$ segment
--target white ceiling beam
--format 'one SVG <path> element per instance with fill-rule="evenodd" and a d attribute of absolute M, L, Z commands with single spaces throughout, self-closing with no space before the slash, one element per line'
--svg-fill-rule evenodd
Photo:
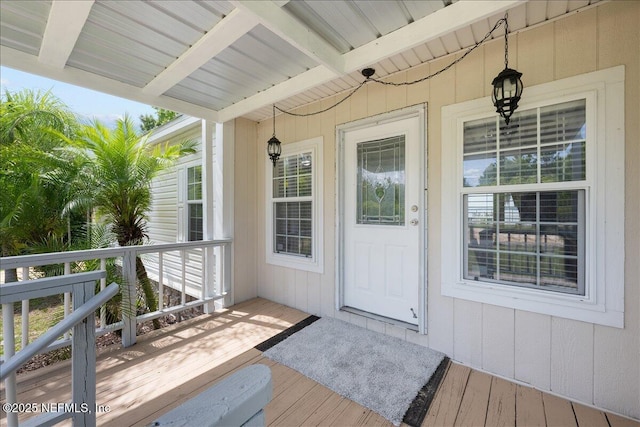
<path fill-rule="evenodd" d="M 499 0 L 497 1 L 459 1 L 426 16 L 410 24 L 351 51 L 344 55 L 345 63 L 345 72 L 350 72 L 373 64 L 379 61 L 435 39 L 489 17 L 524 3 L 528 0 Z"/>
<path fill-rule="evenodd" d="M 277 102 L 305 91 L 332 80 L 336 78 L 335 72 L 321 65 L 289 79 L 281 83 L 259 93 L 218 111 L 218 119 L 223 122 L 242 116 L 266 105 L 270 105 Z"/>
<path fill-rule="evenodd" d="M 170 97 L 149 95 L 140 88 L 75 68 L 70 67 L 60 68 L 39 62 L 35 56 L 4 46 L 0 46 L 0 56 L 2 60 L 2 65 L 22 71 L 38 75 L 74 85 L 83 87 L 111 95 L 162 108 L 213 121 L 219 121 L 217 111 L 202 107 Z"/>
<path fill-rule="evenodd" d="M 40 62 L 57 68 L 64 68 L 88 17 L 94 2 L 93 0 L 72 1 L 64 0 L 54 0 L 51 6 L 40 49 L 38 58 Z"/>
<path fill-rule="evenodd" d="M 144 87 L 143 92 L 147 94 L 157 96 L 162 94 L 188 76 L 252 29 L 258 24 L 258 20 L 251 14 L 237 9 L 226 16 L 176 60 L 166 68 Z"/>
<path fill-rule="evenodd" d="M 315 61 L 331 70 L 337 75 L 344 73 L 344 61 L 342 55 L 323 38 L 294 18 L 272 1 L 238 0 L 232 0 L 231 3 L 237 8 L 252 14 L 259 20 L 261 24 L 291 45 L 305 54 Z"/>
<path fill-rule="evenodd" d="M 343 74 L 347 74 L 374 64 L 379 61 L 454 31 L 523 3 L 528 0 L 500 0 L 496 1 L 459 1 L 410 24 L 343 55 L 345 61 Z M 319 66 L 255 95 L 238 102 L 226 108 L 219 110 L 219 118 L 224 121 L 244 115 L 264 106 L 269 105 L 298 94 L 337 78 L 332 72 L 323 66 Z"/>

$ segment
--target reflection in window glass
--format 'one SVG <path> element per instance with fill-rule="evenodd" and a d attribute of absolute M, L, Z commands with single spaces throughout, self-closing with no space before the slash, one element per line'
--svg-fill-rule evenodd
<path fill-rule="evenodd" d="M 188 209 L 189 213 L 189 226 L 188 234 L 189 241 L 198 241 L 203 240 L 203 208 L 201 203 L 196 204 L 190 204 Z"/>
<path fill-rule="evenodd" d="M 273 249 L 274 253 L 287 254 L 308 257 L 312 257 L 312 156 L 310 152 L 283 157 L 276 165 L 273 172 L 273 187 L 274 230 Z"/>
<path fill-rule="evenodd" d="M 308 202 L 275 202 L 275 236 L 274 251 L 277 253 L 286 253 L 307 256 L 311 256 L 312 204 L 309 200 Z"/>
<path fill-rule="evenodd" d="M 187 203 L 188 207 L 187 212 L 188 216 L 187 221 L 187 236 L 189 241 L 196 241 L 203 240 L 203 215 L 202 192 L 202 166 L 198 165 L 187 169 Z"/>
<path fill-rule="evenodd" d="M 537 149 L 535 148 L 526 148 L 504 151 L 500 152 L 500 185 L 533 183 L 537 183 L 537 166 L 538 162 Z"/>
<path fill-rule="evenodd" d="M 468 194 L 464 196 L 465 234 L 465 245 L 464 278 L 546 289 L 569 293 L 584 294 L 584 190 L 567 191 Z"/>
<path fill-rule="evenodd" d="M 577 181 L 585 180 L 586 174 L 585 148 L 586 144 L 586 101 L 582 99 L 514 113 L 508 126 L 495 117 L 465 122 L 463 128 L 463 186 L 468 187 Z"/>

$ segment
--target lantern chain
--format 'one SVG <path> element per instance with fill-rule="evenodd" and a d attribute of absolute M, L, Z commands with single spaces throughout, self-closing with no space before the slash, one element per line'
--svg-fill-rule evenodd
<path fill-rule="evenodd" d="M 384 85 L 395 86 L 407 86 L 423 82 L 436 76 L 446 71 L 463 60 L 472 52 L 488 39 L 489 39 L 494 32 L 504 23 L 507 29 L 507 16 L 505 13 L 505 17 L 497 21 L 494 26 L 481 40 L 477 42 L 471 47 L 461 56 L 443 68 L 431 74 L 417 80 L 406 82 L 389 82 L 373 78 L 367 79 Z M 505 28 L 505 39 L 508 32 Z"/>
<path fill-rule="evenodd" d="M 472 52 L 492 36 L 495 31 L 502 25 L 505 24 L 505 68 L 507 67 L 508 61 L 508 35 L 509 31 L 508 22 L 508 14 L 505 12 L 505 16 L 497 21 L 491 30 L 480 40 L 472 46 L 461 56 L 443 68 L 431 74 L 417 80 L 406 82 L 390 82 L 377 79 L 369 76 L 347 95 L 336 103 L 328 107 L 318 111 L 310 113 L 294 113 L 283 109 L 273 104 L 274 111 L 273 116 L 275 121 L 275 109 L 290 116 L 303 117 L 311 116 L 323 113 L 336 107 L 344 102 L 351 97 L 369 81 L 390 86 L 407 86 L 417 84 L 437 76 L 446 71 L 463 60 Z"/>
<path fill-rule="evenodd" d="M 273 115 L 272 113 L 273 121 L 273 133 L 272 137 L 274 137 L 276 136 L 275 125 L 275 113 L 276 107 L 274 103 L 273 108 Z"/>
<path fill-rule="evenodd" d="M 505 51 L 504 55 L 505 59 L 505 69 L 508 68 L 508 35 L 509 31 L 508 20 L 508 13 L 505 13 L 505 17 L 500 21 L 504 20 L 505 30 Z"/>

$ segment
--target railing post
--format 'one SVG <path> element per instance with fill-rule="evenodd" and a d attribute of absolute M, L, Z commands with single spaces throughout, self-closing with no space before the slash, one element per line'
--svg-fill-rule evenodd
<path fill-rule="evenodd" d="M 73 426 L 96 427 L 96 373 L 95 369 L 96 361 L 95 334 L 95 316 L 93 312 L 73 328 L 72 345 L 72 402 L 80 411 L 74 413 L 73 420 Z M 73 307 L 74 311 L 79 309 L 95 295 L 95 281 L 73 284 Z M 83 403 L 88 410 L 82 410 Z"/>
<path fill-rule="evenodd" d="M 209 298 L 217 294 L 215 285 L 216 277 L 216 258 L 214 254 L 218 248 L 207 245 L 203 250 L 204 251 L 203 256 L 204 260 L 203 265 L 203 298 Z M 204 304 L 203 309 L 206 314 L 212 314 L 215 310 L 215 301 Z"/>
<path fill-rule="evenodd" d="M 232 247 L 232 243 L 226 242 L 222 248 L 223 259 L 222 260 L 222 276 L 221 281 L 222 287 L 221 292 L 225 295 L 224 300 L 225 306 L 230 306 L 234 304 L 234 299 L 232 283 L 232 256 L 233 252 Z"/>
<path fill-rule="evenodd" d="M 126 248 L 123 257 L 123 273 L 124 284 L 122 288 L 122 318 L 123 322 L 122 337 L 122 343 L 123 347 L 130 347 L 136 343 L 136 318 L 137 314 L 136 299 L 136 282 L 137 278 L 136 273 L 136 251 L 130 248 Z"/>
<path fill-rule="evenodd" d="M 9 360 L 15 353 L 14 317 L 13 305 L 11 302 L 6 304 L 2 304 L 3 320 L 4 348 L 4 361 Z M 17 403 L 16 375 L 15 372 L 7 377 L 5 381 L 5 389 L 6 403 L 11 404 Z M 18 412 L 7 412 L 7 427 L 14 427 L 18 426 Z"/>

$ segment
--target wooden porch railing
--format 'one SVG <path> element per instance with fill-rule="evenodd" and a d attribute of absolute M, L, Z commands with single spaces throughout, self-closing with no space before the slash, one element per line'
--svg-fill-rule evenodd
<path fill-rule="evenodd" d="M 204 306 L 205 312 L 213 312 L 215 301 L 224 300 L 224 305 L 232 305 L 231 264 L 231 252 L 232 239 L 134 246 L 32 255 L 5 257 L 0 258 L 0 271 L 19 268 L 25 281 L 35 268 L 62 264 L 64 268 L 64 276 L 73 275 L 74 267 L 85 265 L 92 261 L 99 261 L 99 268 L 105 270 L 108 261 L 116 262 L 121 269 L 122 320 L 114 323 L 108 324 L 104 305 L 101 309 L 96 335 L 100 335 L 117 330 L 122 330 L 122 343 L 125 348 L 136 343 L 136 327 L 138 323 L 177 313 L 195 307 Z M 180 283 L 181 298 L 178 304 L 167 306 L 160 305 L 157 311 L 137 315 L 136 298 L 136 257 L 141 257 L 146 267 L 154 271 L 158 284 L 159 301 L 162 301 L 169 276 Z M 25 299 L 22 303 L 22 336 L 20 348 L 25 348 L 29 341 L 29 301 Z M 199 295 L 187 303 L 187 271 L 189 276 L 200 275 L 191 279 L 199 284 Z M 63 338 L 52 343 L 43 351 L 49 351 L 70 345 L 69 332 Z M 193 251 L 198 252 L 198 268 L 188 272 L 189 264 L 188 260 Z M 71 311 L 71 301 L 69 292 L 64 295 L 64 317 L 70 316 Z M 173 254 L 173 264 L 169 267 L 165 261 L 169 254 Z M 100 290 L 106 287 L 106 277 L 100 280 Z"/>
<path fill-rule="evenodd" d="M 95 296 L 96 281 L 106 278 L 105 270 L 64 276 L 16 282 L 2 286 L 0 297 L 3 313 L 3 327 L 5 360 L 0 367 L 0 379 L 5 381 L 6 400 L 2 409 L 6 413 L 8 427 L 18 427 L 18 412 L 44 412 L 29 421 L 29 425 L 52 425 L 71 417 L 74 425 L 89 426 L 96 426 L 96 376 L 95 321 L 94 316 L 97 309 L 118 293 L 119 286 L 114 282 Z M 17 402 L 16 371 L 32 357 L 55 341 L 60 336 L 72 329 L 72 404 L 62 406 L 73 410 L 60 410 L 56 407 L 49 411 L 41 411 L 42 408 L 26 408 Z M 74 311 L 30 344 L 14 355 L 14 323 L 13 306 L 15 302 L 54 295 L 68 292 L 72 297 Z"/>

